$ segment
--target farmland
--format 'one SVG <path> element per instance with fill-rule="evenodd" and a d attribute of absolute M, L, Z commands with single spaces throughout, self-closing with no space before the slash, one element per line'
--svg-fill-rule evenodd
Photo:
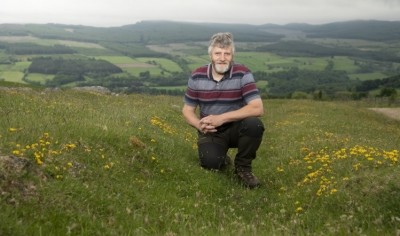
<path fill-rule="evenodd" d="M 202 28 L 205 33 L 210 29 L 208 25 L 188 25 L 180 23 L 157 22 L 153 23 L 144 22 L 133 26 L 108 29 L 97 28 L 89 30 L 83 27 L 56 25 L 33 25 L 17 32 L 26 30 L 26 35 L 15 36 L 9 28 L 3 34 L 0 26 L 0 80 L 48 87 L 104 86 L 115 91 L 129 93 L 130 91 L 160 93 L 173 89 L 176 94 L 181 94 L 190 72 L 199 66 L 209 63 L 207 52 L 207 40 L 210 35 L 201 35 L 192 33 L 195 28 Z M 261 27 L 257 28 L 238 26 L 234 31 L 237 41 L 235 59 L 237 63 L 245 64 L 256 76 L 257 83 L 262 85 L 263 96 L 280 97 L 289 97 L 298 92 L 306 93 L 310 96 L 322 90 L 326 98 L 337 98 L 345 92 L 350 93 L 353 98 L 364 97 L 370 91 L 376 94 L 379 89 L 388 87 L 380 80 L 388 78 L 392 81 L 400 72 L 400 45 L 397 39 L 376 41 L 369 35 L 360 34 L 359 38 L 350 39 L 346 36 L 326 38 L 308 37 L 306 31 L 300 28 L 296 29 L 275 30 Z M 31 61 L 42 56 L 56 60 L 61 59 L 65 61 L 78 60 L 103 60 L 120 68 L 123 72 L 103 74 L 95 71 L 64 74 L 64 71 L 57 71 L 52 74 L 31 71 Z M 192 34 L 173 33 L 179 27 L 193 27 L 185 29 Z M 375 86 L 365 85 L 363 81 L 378 81 Z M 145 27 L 149 29 L 135 33 L 135 27 Z M 294 83 L 282 79 L 283 78 L 299 81 Z M 357 28 L 368 26 L 368 21 Z M 192 35 L 190 39 L 182 40 L 188 35 Z M 115 35 L 114 39 L 109 38 L 109 34 Z M 166 29 L 171 30 L 168 34 L 164 33 Z M 400 86 L 396 85 L 392 89 L 396 90 Z M 367 91 L 358 89 L 367 87 Z"/>

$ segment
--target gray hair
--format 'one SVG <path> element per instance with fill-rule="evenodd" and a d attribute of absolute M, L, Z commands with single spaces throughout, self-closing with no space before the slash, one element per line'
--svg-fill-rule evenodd
<path fill-rule="evenodd" d="M 235 48 L 233 40 L 233 36 L 231 33 L 227 32 L 221 32 L 213 35 L 210 40 L 208 50 L 208 54 L 211 55 L 211 52 L 214 47 L 218 47 L 223 48 L 232 47 L 232 53 L 236 52 L 235 51 Z"/>

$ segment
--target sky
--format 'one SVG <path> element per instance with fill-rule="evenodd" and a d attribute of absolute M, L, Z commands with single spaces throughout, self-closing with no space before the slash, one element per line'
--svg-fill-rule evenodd
<path fill-rule="evenodd" d="M 128 25 L 147 20 L 163 20 L 187 22 L 236 23 L 259 25 L 270 23 L 277 24 L 299 23 L 320 24 L 342 21 L 355 20 L 379 20 L 400 21 L 400 0 L 201 0 L 77 0 L 1 0 L 0 7 L 0 23 L 37 23 L 41 24 L 52 23 L 101 27 L 108 27 Z"/>

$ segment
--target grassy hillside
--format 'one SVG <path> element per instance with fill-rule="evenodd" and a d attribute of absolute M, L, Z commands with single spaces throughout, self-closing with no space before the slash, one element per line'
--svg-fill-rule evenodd
<path fill-rule="evenodd" d="M 135 95 L 115 96 L 69 90 L 33 90 L 21 89 L 0 89 L 0 193 L 0 235 L 267 235 L 394 235 L 400 229 L 400 168 L 399 161 L 400 123 L 366 109 L 377 104 L 319 102 L 306 100 L 264 100 L 266 114 L 262 119 L 266 126 L 265 135 L 254 164 L 254 171 L 264 184 L 260 189 L 248 190 L 238 184 L 230 168 L 221 172 L 212 172 L 201 169 L 197 164 L 195 131 L 186 125 L 181 115 L 182 97 Z M 229 155 L 235 156 L 235 149 Z"/>

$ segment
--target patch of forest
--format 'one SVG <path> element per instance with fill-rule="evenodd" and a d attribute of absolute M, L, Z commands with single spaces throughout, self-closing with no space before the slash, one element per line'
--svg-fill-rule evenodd
<path fill-rule="evenodd" d="M 109 62 L 104 60 L 88 59 L 66 59 L 60 58 L 42 57 L 33 58 L 28 70 L 29 73 L 54 74 L 55 76 L 51 81 L 47 81 L 46 84 L 48 86 L 55 87 L 64 85 L 72 82 L 83 81 L 85 80 L 85 76 L 89 76 L 93 78 L 97 78 L 106 77 L 113 74 L 123 72 L 120 68 Z"/>
<path fill-rule="evenodd" d="M 64 45 L 54 45 L 50 46 L 44 45 L 40 45 L 32 43 L 13 43 L 1 42 L 0 40 L 0 49 L 5 49 L 8 54 L 23 55 L 49 54 L 72 54 L 76 52 L 72 49 Z"/>

